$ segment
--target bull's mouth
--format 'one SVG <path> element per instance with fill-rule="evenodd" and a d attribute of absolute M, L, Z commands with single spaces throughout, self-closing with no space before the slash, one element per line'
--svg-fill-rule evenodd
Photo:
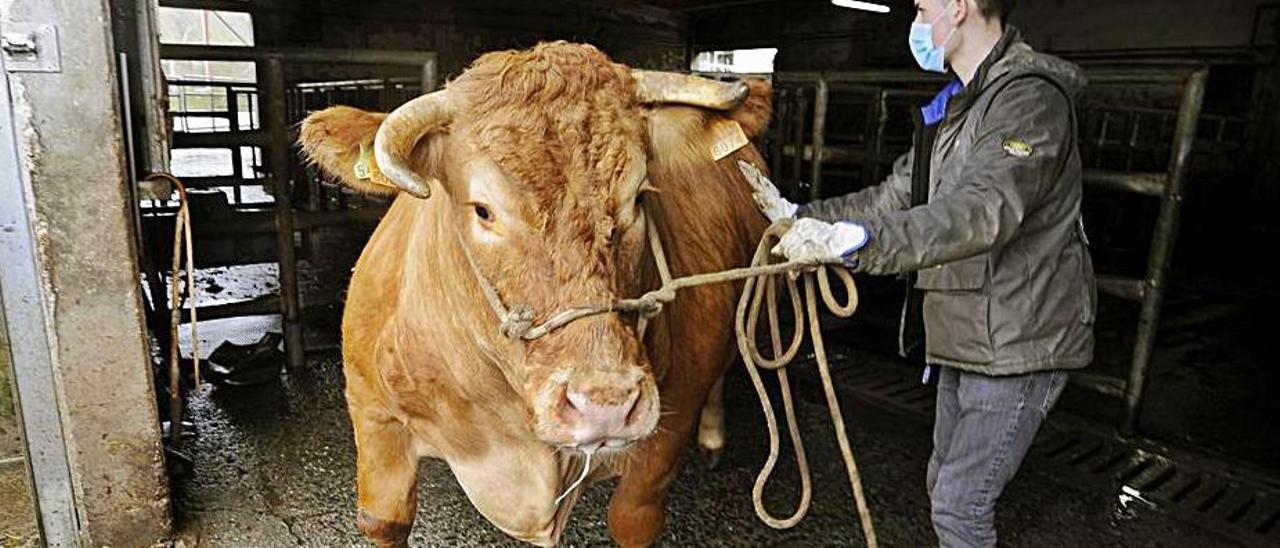
<path fill-rule="evenodd" d="M 593 453 L 599 455 L 607 455 L 624 452 L 628 450 L 640 440 L 640 438 L 609 438 L 583 444 L 568 444 L 559 446 L 561 449 L 571 451 L 583 453 Z"/>

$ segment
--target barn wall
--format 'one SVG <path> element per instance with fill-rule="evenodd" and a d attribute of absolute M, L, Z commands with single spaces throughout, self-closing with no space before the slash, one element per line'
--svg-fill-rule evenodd
<path fill-rule="evenodd" d="M 62 54 L 60 72 L 12 72 L 7 79 L 13 122 L 20 164 L 17 177 L 0 181 L 14 193 L 22 192 L 29 217 L 29 227 L 3 226 L 8 248 L 15 234 L 33 233 L 36 268 L 31 281 L 40 288 L 21 295 L 28 316 L 7 315 L 11 327 L 17 322 L 43 322 L 45 340 L 13 336 L 13 349 L 23 344 L 26 360 L 15 359 L 26 383 L 36 376 L 37 368 L 50 368 L 50 391 L 19 395 L 37 399 L 47 413 L 39 415 L 41 431 L 27 434 L 43 438 L 57 431 L 66 453 L 60 468 L 68 474 L 76 508 L 43 507 L 46 541 L 53 546 L 151 546 L 167 536 L 170 516 L 161 442 L 151 375 L 151 357 L 145 340 L 129 182 L 125 177 L 125 159 L 109 13 L 105 0 L 10 0 L 0 11 L 2 22 L 31 21 L 55 24 Z M 31 454 L 31 463 L 44 463 L 60 452 L 47 447 Z M 55 466 L 40 469 L 39 481 L 56 482 Z M 6 308 L 18 302 L 6 295 Z M 48 492 L 36 492 L 44 503 Z M 28 425 L 38 417 L 23 416 Z"/>
<path fill-rule="evenodd" d="M 1234 233 L 1280 233 L 1280 223 L 1272 213 L 1280 204 L 1280 67 L 1275 50 L 1280 4 L 1275 0 L 1240 0 L 1231 2 L 1108 0 L 1021 0 L 1011 20 L 1034 47 L 1078 60 L 1201 59 L 1213 64 L 1205 112 L 1249 117 L 1252 123 L 1237 173 L 1213 183 L 1191 180 L 1181 250 L 1191 250 L 1200 245 L 1236 240 Z M 689 13 L 693 51 L 755 47 L 779 47 L 776 70 L 852 70 L 914 67 L 905 40 L 914 12 L 906 0 L 885 0 L 894 10 L 885 16 L 834 7 L 828 2 L 760 2 Z"/>
<path fill-rule="evenodd" d="M 417 0 L 372 0 L 357 2 L 342 0 L 282 3 L 279 8 L 262 10 L 255 17 L 259 44 L 304 47 L 437 50 L 443 75 L 456 74 L 481 52 L 499 49 L 528 47 L 545 40 L 565 40 L 589 42 L 601 48 L 615 59 L 638 67 L 676 69 L 685 65 L 684 19 L 675 12 L 636 4 L 579 0 L 550 0 L 530 2 L 487 0 L 421 2 Z"/>

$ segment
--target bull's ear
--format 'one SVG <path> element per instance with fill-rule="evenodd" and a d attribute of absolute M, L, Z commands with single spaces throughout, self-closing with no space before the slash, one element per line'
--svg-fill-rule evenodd
<path fill-rule="evenodd" d="M 386 114 L 369 112 L 347 106 L 335 106 L 311 114 L 301 124 L 299 139 L 304 156 L 326 173 L 337 178 L 341 184 L 359 192 L 373 195 L 390 196 L 396 194 L 400 189 L 382 176 L 377 167 L 373 151 L 374 137 Z"/>
<path fill-rule="evenodd" d="M 767 127 L 771 114 L 771 104 L 772 88 L 770 83 L 762 79 L 752 78 L 744 80 L 749 89 L 747 98 L 726 114 L 731 118 L 739 123 L 748 138 L 755 139 Z"/>

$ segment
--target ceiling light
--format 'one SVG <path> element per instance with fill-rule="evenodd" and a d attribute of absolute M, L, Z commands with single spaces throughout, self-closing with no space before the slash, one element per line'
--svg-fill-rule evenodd
<path fill-rule="evenodd" d="M 885 5 L 868 2 L 853 0 L 832 0 L 832 4 L 842 7 L 878 13 L 890 13 L 890 7 Z"/>

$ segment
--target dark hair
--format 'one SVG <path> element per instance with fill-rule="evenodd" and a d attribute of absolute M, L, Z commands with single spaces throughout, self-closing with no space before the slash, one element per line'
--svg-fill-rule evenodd
<path fill-rule="evenodd" d="M 1002 22 L 1007 22 L 1010 15 L 1016 4 L 1016 0 L 976 0 L 976 3 L 983 16 L 987 18 L 997 18 Z"/>

